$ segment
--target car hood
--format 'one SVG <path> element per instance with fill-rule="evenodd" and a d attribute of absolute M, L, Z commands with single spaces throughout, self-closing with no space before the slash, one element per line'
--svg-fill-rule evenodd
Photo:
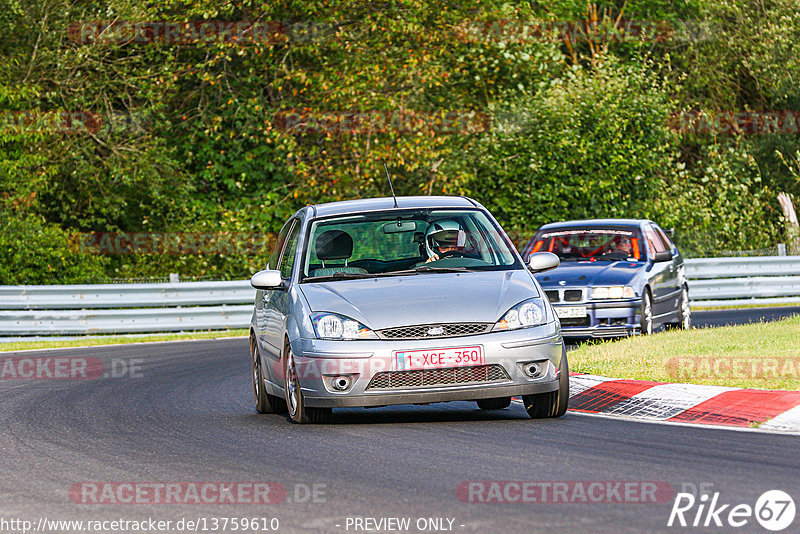
<path fill-rule="evenodd" d="M 536 286 L 529 273 L 524 270 L 459 273 L 436 273 L 300 284 L 299 287 L 314 312 L 323 311 L 339 313 L 359 321 L 374 330 L 401 326 L 427 324 L 469 322 L 495 323 L 511 307 L 528 298 L 539 296 Z"/>
<path fill-rule="evenodd" d="M 632 282 L 636 275 L 645 270 L 647 266 L 647 262 L 637 262 L 619 261 L 611 262 L 602 261 L 598 262 L 564 262 L 557 269 L 535 276 L 543 287 L 560 286 L 599 286 L 626 285 Z"/>

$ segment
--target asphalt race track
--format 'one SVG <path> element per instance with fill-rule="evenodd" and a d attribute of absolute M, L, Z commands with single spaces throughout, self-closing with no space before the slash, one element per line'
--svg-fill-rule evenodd
<path fill-rule="evenodd" d="M 730 532 L 731 528 L 667 528 L 674 493 L 656 503 L 613 502 L 481 503 L 460 501 L 457 488 L 466 481 L 496 481 L 667 482 L 675 492 L 695 486 L 719 493 L 719 504 L 754 504 L 764 491 L 782 488 L 800 502 L 800 437 L 688 426 L 643 423 L 570 413 L 558 420 L 531 421 L 518 403 L 503 411 L 482 412 L 472 403 L 338 410 L 333 425 L 295 426 L 283 416 L 254 413 L 246 338 L 211 341 L 156 343 L 0 355 L 7 356 L 99 358 L 109 376 L 88 380 L 0 380 L 0 519 L 53 520 L 172 520 L 223 517 L 278 517 L 281 532 L 375 532 L 354 529 L 353 518 L 411 518 L 410 532 L 448 531 L 416 528 L 418 518 L 451 518 L 453 531 L 474 533 L 585 532 Z M 287 489 L 287 498 L 278 504 L 75 504 L 69 494 L 73 484 L 84 482 L 277 482 Z M 763 531 L 752 517 L 743 532 Z M 316 484 L 317 498 L 309 498 L 307 490 Z M 798 518 L 786 532 L 797 532 Z M 693 521 L 695 508 L 685 516 Z"/>
<path fill-rule="evenodd" d="M 722 310 L 694 310 L 692 313 L 692 321 L 694 326 L 698 328 L 712 326 L 735 325 L 763 321 L 772 321 L 793 315 L 800 314 L 800 307 L 795 306 L 791 307 L 761 308 L 726 309 Z"/>

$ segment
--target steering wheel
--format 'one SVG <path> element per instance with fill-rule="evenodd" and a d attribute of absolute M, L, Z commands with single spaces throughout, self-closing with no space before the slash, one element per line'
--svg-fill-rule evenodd
<path fill-rule="evenodd" d="M 602 254 L 597 258 L 603 259 L 625 260 L 632 254 L 618 250 L 613 251 Z"/>
<path fill-rule="evenodd" d="M 474 252 L 469 252 L 461 250 L 452 250 L 438 254 L 439 260 L 441 260 L 450 257 L 467 258 L 478 259 L 480 255 Z"/>

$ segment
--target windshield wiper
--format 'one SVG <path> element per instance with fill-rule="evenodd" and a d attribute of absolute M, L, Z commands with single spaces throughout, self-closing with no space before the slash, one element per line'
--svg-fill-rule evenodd
<path fill-rule="evenodd" d="M 364 273 L 336 272 L 331 275 L 325 275 L 309 277 L 304 278 L 303 281 L 322 281 L 327 280 L 350 279 L 354 279 L 373 278 L 377 276 L 376 274 Z"/>
<path fill-rule="evenodd" d="M 413 270 L 416 272 L 435 272 L 450 273 L 454 272 L 458 273 L 463 272 L 470 272 L 471 270 L 465 267 L 440 267 L 425 265 L 420 265 Z"/>

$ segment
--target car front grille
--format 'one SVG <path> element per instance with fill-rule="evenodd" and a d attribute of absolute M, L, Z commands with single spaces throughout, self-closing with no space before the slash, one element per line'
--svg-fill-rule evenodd
<path fill-rule="evenodd" d="M 385 339 L 428 339 L 452 337 L 481 334 L 488 332 L 491 328 L 493 324 L 481 323 L 453 323 L 449 324 L 440 324 L 420 325 L 392 328 L 377 331 L 380 338 Z"/>
<path fill-rule="evenodd" d="M 584 299 L 584 289 L 550 289 L 545 291 L 546 296 L 551 303 L 566 302 L 582 302 Z"/>
<path fill-rule="evenodd" d="M 547 290 L 545 292 L 550 302 L 553 303 L 559 302 L 559 291 L 557 290 Z"/>
<path fill-rule="evenodd" d="M 479 366 L 387 372 L 379 372 L 372 379 L 365 391 L 376 390 L 417 388 L 467 384 L 508 381 L 510 377 L 502 366 L 497 364 Z"/>

